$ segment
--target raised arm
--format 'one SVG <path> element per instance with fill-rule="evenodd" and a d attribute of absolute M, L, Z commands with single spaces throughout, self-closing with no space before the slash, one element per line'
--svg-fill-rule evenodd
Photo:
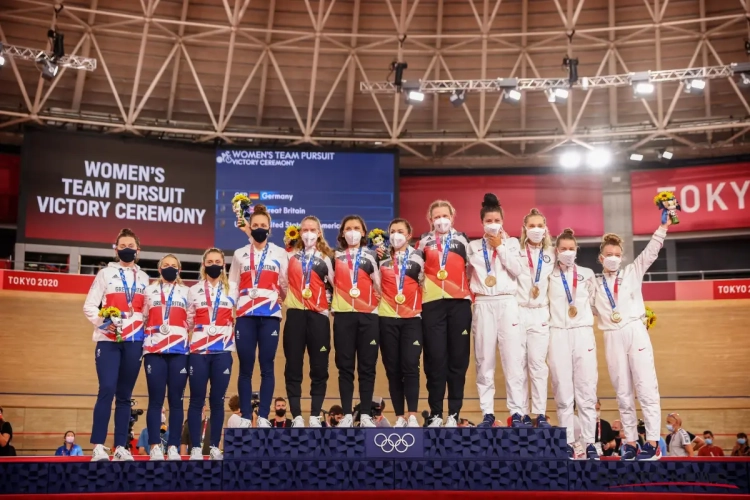
<path fill-rule="evenodd" d="M 667 227 L 672 223 L 669 221 L 664 225 L 662 225 L 656 230 L 651 239 L 643 251 L 637 256 L 632 265 L 633 265 L 638 275 L 642 277 L 658 257 L 659 252 L 667 235 Z"/>

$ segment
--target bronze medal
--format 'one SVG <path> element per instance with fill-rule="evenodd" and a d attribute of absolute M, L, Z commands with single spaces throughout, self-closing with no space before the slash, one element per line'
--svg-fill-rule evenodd
<path fill-rule="evenodd" d="M 622 318 L 621 314 L 618 312 L 616 311 L 612 313 L 611 318 L 614 323 L 618 323 L 621 322 Z"/>
<path fill-rule="evenodd" d="M 576 307 L 574 306 L 570 306 L 568 310 L 568 315 L 570 318 L 574 318 L 576 316 L 578 312 Z"/>
<path fill-rule="evenodd" d="M 540 294 L 540 290 L 538 286 L 536 285 L 534 285 L 531 290 L 531 295 L 534 299 L 538 298 Z"/>
<path fill-rule="evenodd" d="M 485 285 L 489 287 L 493 287 L 495 286 L 497 281 L 495 276 L 492 276 L 490 275 L 486 277 L 485 281 Z"/>

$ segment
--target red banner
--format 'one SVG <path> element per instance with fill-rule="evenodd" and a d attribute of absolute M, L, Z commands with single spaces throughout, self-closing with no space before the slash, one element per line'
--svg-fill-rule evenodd
<path fill-rule="evenodd" d="M 52 273 L 8 270 L 0 270 L 0 288 L 4 290 L 12 290 L 46 292 L 64 293 L 83 294 L 88 293 L 94 279 L 95 275 L 84 275 L 60 273 Z"/>
<path fill-rule="evenodd" d="M 738 280 L 729 280 L 713 281 L 713 298 L 718 300 L 721 299 L 750 299 L 750 280 Z"/>
<path fill-rule="evenodd" d="M 600 176 L 588 175 L 550 175 L 489 176 L 456 176 L 402 177 L 400 181 L 400 216 L 406 218 L 414 227 L 415 238 L 428 230 L 427 213 L 430 204 L 437 199 L 450 200 L 457 212 L 455 227 L 473 237 L 481 237 L 483 232 L 479 215 L 484 194 L 490 192 L 496 194 L 504 211 L 504 228 L 511 236 L 519 236 L 525 214 L 532 208 L 538 208 L 545 216 L 551 233 L 554 237 L 567 227 L 572 227 L 578 236 L 601 236 L 603 231 L 602 185 Z"/>
<path fill-rule="evenodd" d="M 631 172 L 632 213 L 634 234 L 651 234 L 661 218 L 653 200 L 659 191 L 673 191 L 679 202 L 683 211 L 677 213 L 681 224 L 670 227 L 670 232 L 704 231 L 750 227 L 750 212 L 747 208 L 747 202 L 750 202 L 750 163 L 740 163 L 728 165 Z"/>

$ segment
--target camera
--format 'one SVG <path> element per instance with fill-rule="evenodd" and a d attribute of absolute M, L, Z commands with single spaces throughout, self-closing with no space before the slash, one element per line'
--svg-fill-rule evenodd
<path fill-rule="evenodd" d="M 130 415 L 128 429 L 128 442 L 126 447 L 129 451 L 132 448 L 130 442 L 135 438 L 133 430 L 134 425 L 140 416 L 144 414 L 144 410 L 140 409 L 136 409 L 133 407 L 137 406 L 137 402 L 135 399 L 131 399 L 130 402 L 131 409 L 130 410 Z"/>
<path fill-rule="evenodd" d="M 259 393 L 253 391 L 252 395 L 251 406 L 253 410 L 254 411 L 255 411 L 259 408 L 260 402 L 259 397 Z"/>

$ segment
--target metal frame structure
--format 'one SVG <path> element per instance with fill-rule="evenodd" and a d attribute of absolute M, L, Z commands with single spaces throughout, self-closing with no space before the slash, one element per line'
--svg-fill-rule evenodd
<path fill-rule="evenodd" d="M 0 54 L 13 59 L 36 62 L 40 54 L 44 54 L 48 57 L 52 57 L 51 53 L 45 50 L 33 49 L 25 47 L 20 47 L 12 45 L 6 46 L 2 44 L 2 50 Z M 54 62 L 60 67 L 78 70 L 95 71 L 97 66 L 96 59 L 74 55 L 65 55 Z"/>
<path fill-rule="evenodd" d="M 607 0 L 607 19 L 596 26 L 578 25 L 588 0 L 549 0 L 559 23 L 555 28 L 533 29 L 528 0 L 466 0 L 477 23 L 474 30 L 458 33 L 445 30 L 444 0 L 378 0 L 394 24 L 392 33 L 365 31 L 364 0 L 346 0 L 352 6 L 348 29 L 329 28 L 333 12 L 343 0 L 284 0 L 306 11 L 310 28 L 275 27 L 281 0 L 268 0 L 264 26 L 245 18 L 252 0 L 222 0 L 214 7 L 224 11 L 226 19 L 209 21 L 188 17 L 192 0 L 182 0 L 179 16 L 161 14 L 160 0 L 140 0 L 140 11 L 126 10 L 110 0 L 71 0 L 51 23 L 63 32 L 81 34 L 69 57 L 87 58 L 94 52 L 109 86 L 117 113 L 103 113 L 85 106 L 86 72 L 78 73 L 69 105 L 49 106 L 61 75 L 47 85 L 40 78 L 32 94 L 12 57 L 9 61 L 23 109 L 0 103 L 0 131 L 28 122 L 72 126 L 114 133 L 128 133 L 197 141 L 219 140 L 231 144 L 261 143 L 326 145 L 331 143 L 402 148 L 404 166 L 481 166 L 546 165 L 553 150 L 570 142 L 588 148 L 607 142 L 622 154 L 668 141 L 686 156 L 723 155 L 746 151 L 741 140 L 750 129 L 750 104 L 730 74 L 718 73 L 710 78 L 726 78 L 736 100 L 736 112 L 726 116 L 712 116 L 711 84 L 706 86 L 703 117 L 673 120 L 684 89 L 683 77 L 663 68 L 664 48 L 671 43 L 696 44 L 688 67 L 727 68 L 715 40 L 735 36 L 738 44 L 750 35 L 750 0 L 731 0 L 736 9 L 721 15 L 706 15 L 708 0 L 696 0 L 698 15 L 687 18 L 670 7 L 670 0 L 644 0 L 640 5 L 648 21 L 619 24 L 615 0 Z M 366 64 L 366 57 L 429 58 L 420 80 L 457 83 L 461 72 L 448 66 L 448 59 L 464 55 L 480 58 L 478 80 L 464 80 L 479 87 L 478 109 L 469 101 L 461 105 L 470 126 L 454 129 L 441 125 L 446 114 L 437 101 L 422 103 L 432 110 L 432 127 L 419 129 L 410 126 L 415 109 L 397 96 L 390 103 L 371 92 L 372 103 L 381 123 L 377 129 L 357 127 L 356 84 L 381 91 L 372 76 L 374 68 Z M 580 74 L 588 83 L 565 108 L 549 104 L 557 122 L 542 130 L 527 126 L 533 117 L 524 99 L 519 105 L 520 119 L 511 132 L 497 129 L 503 94 L 492 106 L 488 88 L 481 88 L 488 80 L 489 60 L 500 55 L 516 62 L 506 78 L 517 78 L 528 90 L 567 85 L 567 78 L 543 78 L 537 60 L 546 53 L 574 54 L 583 60 L 589 50 L 602 54 L 595 74 Z M 649 114 L 647 123 L 620 123 L 617 110 L 622 106 L 614 87 L 629 85 L 630 69 L 623 54 L 628 49 L 645 47 L 654 52 L 656 83 L 657 102 L 637 101 Z M 50 27 L 49 14 L 63 0 L 10 0 L 0 15 L 0 42 L 8 44 L 4 31 L 11 25 Z M 115 81 L 111 68 L 118 62 L 102 48 L 103 37 L 117 37 L 138 48 L 129 97 Z M 197 55 L 208 46 L 226 51 L 220 97 L 211 97 L 196 63 Z M 181 75 L 189 71 L 206 112 L 202 120 L 175 121 L 179 100 L 174 94 Z M 304 92 L 289 86 L 290 70 L 281 63 L 290 54 L 305 54 L 312 63 L 308 86 Z M 283 91 L 290 113 L 289 127 L 267 125 L 272 76 Z M 594 125 L 584 125 L 593 91 L 608 86 L 609 116 Z M 259 53 L 248 73 L 240 76 L 244 84 L 231 98 L 232 68 L 240 50 Z M 322 102 L 316 98 L 322 59 L 336 56 L 342 63 Z M 144 62 L 150 43 L 168 44 L 171 48 L 149 83 L 144 76 Z M 160 119 L 141 117 L 157 85 L 170 85 L 168 101 Z M 509 2 L 520 4 L 520 30 L 493 30 L 499 14 Z M 429 3 L 436 10 L 434 33 L 409 30 L 419 8 Z M 250 100 L 257 109 L 254 125 L 233 123 L 239 106 Z M 334 98 L 343 100 L 345 106 L 340 126 L 328 126 L 327 109 Z M 248 88 L 259 81 L 259 93 L 250 95 Z M 678 79 L 677 86 L 662 85 Z M 393 92 L 386 83 L 382 91 Z"/>

